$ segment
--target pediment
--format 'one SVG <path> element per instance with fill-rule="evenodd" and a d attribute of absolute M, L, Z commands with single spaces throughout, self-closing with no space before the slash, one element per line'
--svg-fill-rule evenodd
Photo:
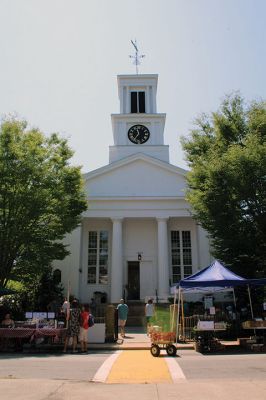
<path fill-rule="evenodd" d="M 186 185 L 185 175 L 187 171 L 143 154 L 137 154 L 88 173 L 84 175 L 85 181 L 85 189 L 89 198 L 96 197 L 180 197 L 184 197 Z"/>

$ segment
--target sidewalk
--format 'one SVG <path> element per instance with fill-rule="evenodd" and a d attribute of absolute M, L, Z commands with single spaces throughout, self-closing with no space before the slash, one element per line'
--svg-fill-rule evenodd
<path fill-rule="evenodd" d="M 142 350 L 149 350 L 151 346 L 150 336 L 149 338 L 142 327 L 126 327 L 126 334 L 123 339 L 119 334 L 119 338 L 116 343 L 89 343 L 88 345 L 89 349 L 95 349 L 116 350 L 137 350 L 135 349 Z M 194 349 L 192 341 L 191 343 L 178 343 L 177 349 Z"/>
<path fill-rule="evenodd" d="M 117 342 L 107 343 L 88 343 L 88 350 L 101 350 L 106 351 L 129 350 L 150 350 L 151 346 L 151 340 L 144 331 L 144 327 L 126 327 L 126 336 L 123 338 L 119 335 Z M 42 344 L 33 348 L 31 346 L 23 348 L 23 353 L 53 352 L 62 352 L 62 345 L 54 346 L 52 348 L 47 345 L 42 345 Z M 233 351 L 233 352 L 241 350 L 241 348 L 238 341 L 221 341 L 221 344 L 224 345 L 227 352 Z M 194 341 L 184 343 L 176 343 L 177 351 L 184 350 L 194 350 Z"/>
<path fill-rule="evenodd" d="M 89 343 L 88 345 L 89 349 L 118 350 L 150 350 L 151 346 L 151 342 L 149 338 L 142 327 L 126 327 L 126 335 L 123 339 L 119 334 L 119 338 L 116 343 Z M 240 349 L 239 345 L 239 341 L 222 341 L 221 339 L 221 344 L 223 344 L 227 351 Z M 189 342 L 185 343 L 177 343 L 177 350 L 194 350 L 194 342 Z"/>

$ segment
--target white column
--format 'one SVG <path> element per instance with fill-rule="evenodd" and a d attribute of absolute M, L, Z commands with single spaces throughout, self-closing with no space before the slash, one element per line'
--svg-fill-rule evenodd
<path fill-rule="evenodd" d="M 153 109 L 153 113 L 157 113 L 156 101 L 155 90 L 155 89 L 153 85 L 151 89 L 152 99 Z"/>
<path fill-rule="evenodd" d="M 125 100 L 126 108 L 126 113 L 130 113 L 130 103 L 131 99 L 130 98 L 130 93 L 128 85 L 126 88 L 126 102 Z"/>
<path fill-rule="evenodd" d="M 123 218 L 112 218 L 113 223 L 112 238 L 112 255 L 111 278 L 111 303 L 118 303 L 122 296 L 123 284 L 123 271 L 122 248 L 122 222 Z"/>
<path fill-rule="evenodd" d="M 149 114 L 151 113 L 150 98 L 150 86 L 146 86 L 146 92 L 145 99 L 146 105 L 145 103 L 146 109 L 146 113 Z"/>
<path fill-rule="evenodd" d="M 168 218 L 157 218 L 158 228 L 158 295 L 160 299 L 160 297 L 167 298 L 169 295 L 169 272 L 168 249 L 168 237 L 167 222 Z"/>
<path fill-rule="evenodd" d="M 123 114 L 124 112 L 124 107 L 125 109 L 124 102 L 124 94 L 125 90 L 123 86 L 121 87 L 120 85 L 119 89 L 119 93 L 120 107 L 120 114 Z"/>

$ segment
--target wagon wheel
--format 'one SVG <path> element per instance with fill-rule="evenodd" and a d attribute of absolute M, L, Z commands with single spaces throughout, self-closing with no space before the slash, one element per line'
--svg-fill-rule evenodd
<path fill-rule="evenodd" d="M 151 354 L 155 357 L 158 357 L 160 354 L 160 349 L 158 345 L 152 345 L 150 350 Z"/>
<path fill-rule="evenodd" d="M 176 348 L 174 345 L 168 345 L 166 348 L 167 354 L 170 356 L 176 356 L 177 349 Z"/>

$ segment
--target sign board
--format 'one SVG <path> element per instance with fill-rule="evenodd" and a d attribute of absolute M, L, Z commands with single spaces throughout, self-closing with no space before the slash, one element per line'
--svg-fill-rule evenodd
<path fill-rule="evenodd" d="M 46 319 L 47 317 L 47 312 L 33 312 L 32 315 L 33 313 L 32 318 L 34 319 L 38 319 L 38 320 L 42 319 Z"/>
<path fill-rule="evenodd" d="M 209 309 L 210 315 L 215 315 L 216 311 L 215 313 L 215 307 L 210 307 Z"/>
<path fill-rule="evenodd" d="M 214 330 L 214 321 L 199 321 L 197 325 L 197 329 L 200 330 Z"/>

